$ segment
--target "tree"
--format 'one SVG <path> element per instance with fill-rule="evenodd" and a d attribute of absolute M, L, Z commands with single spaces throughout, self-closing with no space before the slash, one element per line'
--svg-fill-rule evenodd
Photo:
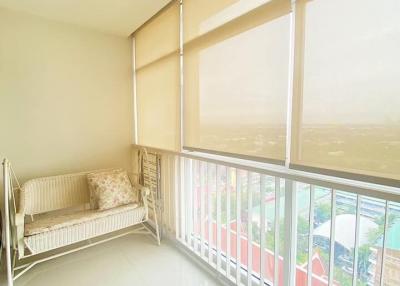
<path fill-rule="evenodd" d="M 308 239 L 309 223 L 306 219 L 302 217 L 298 217 L 297 226 L 297 242 L 298 240 L 297 247 L 297 263 L 302 264 L 306 262 L 307 261 L 308 247 Z"/>
<path fill-rule="evenodd" d="M 318 224 L 325 222 L 329 220 L 331 215 L 331 205 L 327 203 L 320 203 L 315 209 L 315 222 L 320 223 Z"/>
<path fill-rule="evenodd" d="M 359 247 L 359 251 L 358 256 L 359 254 L 358 266 L 357 264 L 359 274 L 361 279 L 363 280 L 367 279 L 368 273 L 368 269 L 370 265 L 370 261 L 369 260 L 372 253 L 371 246 L 375 245 L 382 236 L 384 232 L 385 222 L 385 216 L 383 215 L 376 219 L 376 221 L 378 228 L 370 230 L 370 231 L 367 235 L 368 239 L 368 243 L 364 245 Z M 389 214 L 388 219 L 388 224 L 387 229 L 389 229 L 393 224 L 396 218 L 395 214 Z"/>
<path fill-rule="evenodd" d="M 364 246 L 360 246 L 358 250 L 358 258 L 359 256 L 357 268 L 359 275 L 364 281 L 366 277 L 367 277 L 369 265 L 370 264 L 369 259 L 369 258 L 371 254 L 370 246 L 368 245 L 362 245 Z"/>

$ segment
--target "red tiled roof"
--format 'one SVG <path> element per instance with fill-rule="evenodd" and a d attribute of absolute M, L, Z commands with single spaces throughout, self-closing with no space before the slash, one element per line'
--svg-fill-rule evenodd
<path fill-rule="evenodd" d="M 258 274 L 260 273 L 260 255 L 265 255 L 265 263 L 264 276 L 267 280 L 272 281 L 274 280 L 274 255 L 272 251 L 268 249 L 264 249 L 261 253 L 259 245 L 253 243 L 252 247 L 252 271 Z M 312 258 L 313 267 L 312 286 L 328 286 L 327 275 L 322 262 L 318 253 L 316 253 Z M 296 265 L 296 286 L 307 286 L 307 265 L 300 266 Z M 242 234 L 240 241 L 240 262 L 246 267 L 248 258 L 248 242 L 246 236 Z M 231 222 L 230 247 L 230 254 L 232 259 L 237 259 L 236 248 L 237 239 L 236 236 L 236 222 Z M 221 229 L 221 251 L 226 253 L 227 247 L 227 231 L 224 225 Z M 278 271 L 279 275 L 278 280 L 279 285 L 283 285 L 283 257 L 279 255 L 278 264 Z M 212 222 L 211 226 L 212 230 L 211 243 L 216 248 L 217 232 L 216 222 Z M 205 240 L 208 240 L 208 227 L 206 221 L 204 226 Z M 198 225 L 196 231 L 197 235 L 200 235 L 200 225 Z M 341 286 L 335 280 L 334 285 Z"/>

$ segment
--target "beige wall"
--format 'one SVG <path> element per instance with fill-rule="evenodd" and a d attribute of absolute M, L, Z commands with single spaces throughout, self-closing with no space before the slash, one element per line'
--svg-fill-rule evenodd
<path fill-rule="evenodd" d="M 12 163 L 17 174 L 22 179 L 40 176 L 100 168 L 121 166 L 130 169 L 131 119 L 131 41 L 127 38 L 108 35 L 74 26 L 42 19 L 35 16 L 0 9 L 0 158 L 8 157 Z"/>

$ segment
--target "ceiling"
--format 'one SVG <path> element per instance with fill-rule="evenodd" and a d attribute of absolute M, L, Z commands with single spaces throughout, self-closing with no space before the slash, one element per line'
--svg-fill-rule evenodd
<path fill-rule="evenodd" d="M 122 36 L 128 36 L 151 17 L 167 4 L 171 0 L 0 0 L 0 7 L 4 7 L 9 9 L 26 12 L 35 15 L 49 19 L 82 26 L 104 32 Z"/>

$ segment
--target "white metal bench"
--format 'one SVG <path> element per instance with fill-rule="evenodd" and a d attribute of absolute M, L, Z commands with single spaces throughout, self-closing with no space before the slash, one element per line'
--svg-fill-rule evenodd
<path fill-rule="evenodd" d="M 6 158 L 3 163 L 3 173 L 5 197 L 6 262 L 9 286 L 13 285 L 13 281 L 19 277 L 35 265 L 39 263 L 125 235 L 132 233 L 151 234 L 160 245 L 159 231 L 153 193 L 147 188 L 137 184 L 132 184 L 139 193 L 139 202 L 114 208 L 104 211 L 92 210 L 88 207 L 89 203 L 89 192 L 86 175 L 90 172 L 86 172 L 28 180 L 21 188 L 9 162 Z M 44 258 L 36 259 L 29 263 L 24 263 L 24 259 L 48 252 L 54 252 L 58 250 L 58 253 L 49 255 Z M 86 240 L 87 244 L 63 252 L 63 248 Z M 152 228 L 148 223 L 150 211 L 152 215 Z M 106 234 L 115 234 L 105 238 Z M 18 275 L 14 271 L 19 271 Z"/>

